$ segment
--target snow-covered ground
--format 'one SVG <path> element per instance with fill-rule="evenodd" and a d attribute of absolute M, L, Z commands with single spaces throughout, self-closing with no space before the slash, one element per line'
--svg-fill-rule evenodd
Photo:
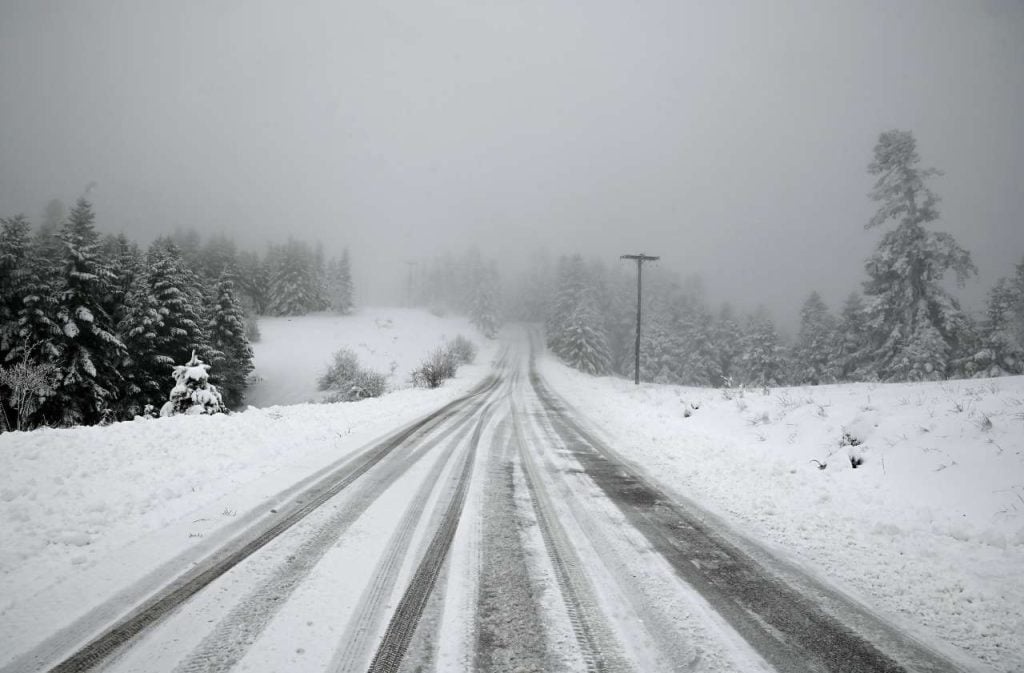
<path fill-rule="evenodd" d="M 108 426 L 0 434 L 0 619 L 28 611 L 42 622 L 55 613 L 68 618 L 159 564 L 241 517 L 283 489 L 388 432 L 431 411 L 468 390 L 489 372 L 495 344 L 479 338 L 462 319 L 441 319 L 422 311 L 378 309 L 347 317 L 319 316 L 261 321 L 262 340 L 256 349 L 256 369 L 264 379 L 253 396 L 268 403 L 316 397 L 315 381 L 337 348 L 346 344 L 358 353 L 363 364 L 388 371 L 390 362 L 396 362 L 394 382 L 398 390 L 379 398 L 350 403 L 276 406 L 227 415 L 176 417 L 120 423 Z M 461 367 L 456 378 L 435 391 L 404 387 L 410 370 L 443 340 L 462 333 L 482 347 L 475 364 Z M 133 571 L 125 568 L 129 553 L 149 565 Z M 88 584 L 71 593 L 54 588 L 62 585 Z M 3 642 L 14 632 L 0 637 L 0 651 L 22 643 Z M 45 605 L 47 609 L 28 608 L 29 604 Z"/>
<path fill-rule="evenodd" d="M 410 374 L 430 351 L 459 334 L 477 339 L 476 330 L 462 317 L 441 318 L 417 309 L 389 308 L 365 308 L 350 316 L 323 314 L 295 317 L 260 318 L 261 340 L 253 345 L 255 360 L 254 382 L 247 394 L 247 404 L 258 407 L 320 401 L 325 394 L 317 390 L 317 381 L 333 360 L 333 354 L 344 346 L 356 354 L 361 365 L 389 376 L 389 388 L 395 390 L 411 387 Z"/>
<path fill-rule="evenodd" d="M 541 372 L 560 394 L 606 436 L 611 445 L 669 489 L 704 506 L 752 538 L 764 541 L 787 559 L 809 568 L 889 618 L 932 641 L 952 644 L 1002 670 L 1024 670 L 1024 460 L 1024 377 L 917 384 L 864 384 L 729 391 L 644 384 L 613 378 L 593 378 L 574 371 L 548 358 L 541 358 Z M 861 443 L 857 446 L 843 445 L 845 432 Z M 864 463 L 854 470 L 849 456 L 861 457 Z"/>
<path fill-rule="evenodd" d="M 619 451 L 669 489 L 696 502 L 792 562 L 805 567 L 931 643 L 950 644 L 1004 671 L 1024 670 L 1024 492 L 1024 377 L 933 384 L 851 385 L 738 391 L 632 384 L 621 379 L 588 377 L 542 356 L 542 375 Z M 434 409 L 468 389 L 486 374 L 497 345 L 481 341 L 462 320 L 443 320 L 418 311 L 378 309 L 345 318 L 321 316 L 263 321 L 256 365 L 262 380 L 251 401 L 264 404 L 316 398 L 315 381 L 339 346 L 351 347 L 365 365 L 387 372 L 395 361 L 393 384 L 404 387 L 409 371 L 445 337 L 466 334 L 483 347 L 476 361 L 438 391 L 404 388 L 378 399 L 354 403 L 277 406 L 226 416 L 168 418 L 100 427 L 0 434 L 0 652 L 22 649 L 181 552 L 209 544 L 252 511 L 265 511 L 269 497 L 393 429 Z M 854 470 L 851 454 L 864 462 Z"/>

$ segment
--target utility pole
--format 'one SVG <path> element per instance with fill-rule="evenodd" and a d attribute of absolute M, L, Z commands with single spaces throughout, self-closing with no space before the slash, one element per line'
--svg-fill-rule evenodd
<path fill-rule="evenodd" d="M 635 384 L 639 386 L 640 380 L 640 354 L 641 332 L 642 290 L 642 263 L 648 261 L 656 261 L 661 258 L 657 256 L 649 256 L 642 253 L 635 255 L 622 255 L 619 259 L 630 259 L 636 261 L 637 269 L 637 316 L 635 350 Z"/>

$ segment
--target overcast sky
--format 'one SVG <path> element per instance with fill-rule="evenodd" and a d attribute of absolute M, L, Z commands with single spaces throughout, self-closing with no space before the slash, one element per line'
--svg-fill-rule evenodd
<path fill-rule="evenodd" d="M 47 200 L 56 196 L 71 204 L 91 181 L 99 226 L 146 240 L 181 226 L 234 235 L 245 248 L 292 236 L 323 240 L 329 252 L 348 244 L 365 293 L 383 301 L 400 282 L 405 259 L 475 242 L 487 254 L 521 257 L 538 248 L 603 256 L 613 263 L 622 252 L 661 254 L 665 267 L 702 274 L 714 299 L 731 299 L 744 308 L 763 301 L 786 322 L 815 287 L 834 305 L 863 280 L 863 263 L 882 233 L 862 229 L 873 209 L 867 165 L 879 133 L 892 127 L 914 131 L 923 161 L 946 172 L 931 184 L 942 198 L 939 228 L 953 233 L 973 254 L 982 274 L 962 295 L 973 304 L 1024 255 L 1024 2 L 919 0 L 750 2 L 496 0 L 271 2 L 236 0 L 209 2 L 0 0 L 0 217 L 24 212 L 37 220 Z"/>

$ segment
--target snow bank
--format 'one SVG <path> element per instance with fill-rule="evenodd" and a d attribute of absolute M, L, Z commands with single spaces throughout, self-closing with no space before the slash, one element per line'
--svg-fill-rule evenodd
<path fill-rule="evenodd" d="M 638 387 L 621 379 L 587 377 L 547 359 L 542 359 L 542 372 L 558 391 L 609 437 L 609 443 L 663 484 L 734 523 L 739 530 L 778 549 L 784 556 L 816 571 L 896 622 L 918 628 L 932 642 L 951 643 L 1001 670 L 1024 670 L 1024 506 L 1024 377 L 923 384 L 862 384 L 758 390 L 718 390 L 644 384 Z"/>
<path fill-rule="evenodd" d="M 464 317 L 440 318 L 418 309 L 384 308 L 366 308 L 350 316 L 323 314 L 299 317 L 260 318 L 261 341 L 253 345 L 255 365 L 254 383 L 247 394 L 247 403 L 257 407 L 320 401 L 325 394 L 317 390 L 317 380 L 328 368 L 336 351 L 343 347 L 349 348 L 357 355 L 360 365 L 387 375 L 389 390 L 409 388 L 411 371 L 436 347 L 460 334 L 479 341 L 476 331 Z M 301 324 L 301 331 L 296 330 L 296 324 Z"/>
<path fill-rule="evenodd" d="M 417 361 L 439 344 L 442 334 L 471 336 L 481 347 L 475 365 L 461 367 L 456 378 L 437 390 L 404 389 L 380 398 L 351 403 L 301 405 L 255 409 L 232 415 L 183 416 L 118 423 L 110 426 L 0 434 L 0 616 L 28 597 L 87 571 L 94 575 L 124 547 L 158 531 L 169 531 L 184 524 L 198 536 L 210 533 L 296 481 L 403 424 L 429 412 L 466 391 L 488 373 L 495 343 L 481 341 L 458 320 L 440 320 L 424 312 L 373 310 L 354 318 L 309 317 L 275 320 L 263 328 L 263 342 L 257 353 L 257 366 L 267 375 L 263 399 L 272 399 L 278 384 L 296 391 L 319 375 L 319 356 L 329 357 L 339 342 L 322 338 L 329 326 L 347 325 L 367 355 L 367 365 L 379 364 L 371 356 Z M 191 533 L 177 536 L 153 536 L 153 544 L 168 548 L 151 550 L 155 559 L 169 558 L 192 543 Z M 277 378 L 274 357 L 285 358 L 293 354 L 292 379 Z M 217 504 L 215 513 L 197 514 Z M 397 316 L 389 326 L 387 315 Z"/>

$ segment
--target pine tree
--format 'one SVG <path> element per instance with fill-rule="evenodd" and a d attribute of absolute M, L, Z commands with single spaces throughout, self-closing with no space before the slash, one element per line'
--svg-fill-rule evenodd
<path fill-rule="evenodd" d="M 28 261 L 30 224 L 23 215 L 0 220 L 0 366 L 9 361 L 7 357 L 15 347 L 15 343 L 18 339 L 18 327 L 17 318 L 26 288 L 26 277 L 28 273 Z"/>
<path fill-rule="evenodd" d="M 704 301 L 703 281 L 697 276 L 690 276 L 685 282 L 677 304 L 677 315 L 676 319 L 678 371 L 679 382 L 685 385 L 700 386 L 708 386 L 721 377 L 721 371 L 717 360 L 713 343 L 713 321 Z"/>
<path fill-rule="evenodd" d="M 142 265 L 142 256 L 136 243 L 131 242 L 123 233 L 116 236 L 110 235 L 104 238 L 101 247 L 101 253 L 104 265 L 110 268 L 113 275 L 109 292 L 104 301 L 104 308 L 110 317 L 113 325 L 119 325 L 124 318 L 128 307 L 129 293 Z"/>
<path fill-rule="evenodd" d="M 572 313 L 563 326 L 563 333 L 560 341 L 562 345 L 559 355 L 568 365 L 584 373 L 595 375 L 607 374 L 610 370 L 610 362 L 603 330 L 590 298 L 586 296 Z"/>
<path fill-rule="evenodd" d="M 237 409 L 243 404 L 248 376 L 253 369 L 253 352 L 245 332 L 244 315 L 234 296 L 234 285 L 230 270 L 226 270 L 217 283 L 217 298 L 209 328 L 212 351 L 211 364 L 218 375 L 213 378 L 222 392 L 225 404 L 230 408 Z"/>
<path fill-rule="evenodd" d="M 340 259 L 332 260 L 328 270 L 330 303 L 333 310 L 343 315 L 351 314 L 353 307 L 353 288 L 351 275 L 349 251 L 345 248 Z"/>
<path fill-rule="evenodd" d="M 598 315 L 582 256 L 576 255 L 569 259 L 560 260 L 560 290 L 554 305 L 555 314 L 550 320 L 549 346 L 553 352 L 571 366 L 587 373 L 596 374 L 607 374 L 611 367 L 602 321 Z"/>
<path fill-rule="evenodd" d="M 742 355 L 742 331 L 735 317 L 731 305 L 725 303 L 721 307 L 713 328 L 713 339 L 719 375 L 719 380 L 714 384 L 725 386 L 739 384 L 741 371 L 740 362 Z"/>
<path fill-rule="evenodd" d="M 273 314 L 283 316 L 304 315 L 312 309 L 315 303 L 314 280 L 310 255 L 306 246 L 290 238 L 287 243 L 273 255 L 275 264 L 272 268 L 270 292 L 270 309 Z"/>
<path fill-rule="evenodd" d="M 1015 277 L 999 279 L 989 294 L 985 319 L 982 328 L 982 340 L 985 349 L 972 359 L 982 367 L 981 373 L 988 375 L 1013 374 L 1024 374 L 1024 258 L 1017 267 Z"/>
<path fill-rule="evenodd" d="M 204 363 L 193 353 L 187 364 L 175 366 L 172 376 L 175 383 L 168 400 L 160 410 L 160 416 L 165 417 L 183 414 L 196 415 L 223 413 L 227 412 L 220 393 L 216 386 L 208 382 L 210 365 Z"/>
<path fill-rule="evenodd" d="M 872 370 L 872 363 L 869 358 L 868 345 L 869 341 L 867 312 L 863 299 L 859 293 L 854 292 L 849 295 L 842 308 L 838 323 L 837 336 L 833 345 L 834 350 L 830 359 L 835 365 L 839 379 L 845 381 L 864 381 L 877 379 L 877 373 Z"/>
<path fill-rule="evenodd" d="M 98 251 L 98 236 L 94 228 L 94 216 L 90 203 L 81 197 L 61 230 L 61 239 L 64 246 L 62 285 L 58 294 L 57 321 L 61 328 L 56 364 L 62 376 L 54 395 L 44 406 L 65 425 L 78 423 L 93 424 L 107 417 L 108 405 L 116 399 L 121 383 L 119 368 L 125 354 L 125 346 L 116 336 L 102 304 L 110 289 L 114 274 L 103 264 Z"/>
<path fill-rule="evenodd" d="M 681 382 L 679 370 L 680 365 L 678 340 L 673 318 L 666 298 L 659 298 L 648 306 L 641 330 L 640 363 L 640 381 L 662 384 L 677 384 Z M 625 353 L 623 371 L 628 378 L 634 376 L 635 360 L 635 315 L 634 317 L 633 347 Z"/>
<path fill-rule="evenodd" d="M 746 385 L 767 386 L 775 386 L 784 383 L 785 363 L 774 323 L 764 308 L 760 307 L 748 318 L 743 340 L 741 362 L 741 379 Z"/>
<path fill-rule="evenodd" d="M 204 308 L 205 299 L 201 287 L 202 283 L 189 267 L 174 242 L 162 238 L 152 245 L 147 256 L 148 273 L 146 278 L 149 291 L 155 301 L 162 319 L 163 329 L 159 334 L 158 351 L 175 362 L 186 360 L 193 351 L 205 356 L 209 348 L 209 342 L 205 328 L 207 321 Z"/>
<path fill-rule="evenodd" d="M 238 255 L 238 287 L 248 300 L 248 304 L 256 315 L 264 315 L 269 312 L 270 300 L 270 276 L 268 263 L 260 259 L 258 255 L 253 253 L 243 252 Z"/>
<path fill-rule="evenodd" d="M 477 270 L 478 275 L 474 284 L 474 295 L 471 306 L 470 315 L 470 321 L 480 332 L 485 338 L 492 339 L 496 336 L 500 325 L 498 317 L 498 274 L 496 266 L 492 263 Z"/>
<path fill-rule="evenodd" d="M 869 357 L 882 380 L 914 380 L 943 378 L 950 373 L 952 361 L 963 355 L 970 338 L 970 325 L 955 299 L 942 288 L 941 281 L 947 271 L 955 272 L 959 285 L 976 270 L 968 252 L 959 246 L 951 235 L 929 231 L 924 226 L 938 218 L 937 197 L 925 184 L 926 179 L 939 174 L 938 170 L 918 168 L 919 159 L 913 134 L 903 131 L 888 131 L 880 135 L 868 172 L 879 177 L 870 196 L 881 205 L 866 226 L 873 229 L 894 220 L 896 227 L 885 233 L 876 251 L 866 263 L 868 277 L 864 291 L 869 301 L 867 309 L 869 341 Z"/>
<path fill-rule="evenodd" d="M 808 384 L 815 385 L 834 382 L 838 377 L 839 371 L 833 358 L 835 353 L 836 327 L 835 322 L 826 305 L 817 292 L 812 292 L 802 307 L 800 314 L 800 327 L 794 350 L 793 382 L 797 384 Z"/>
<path fill-rule="evenodd" d="M 119 332 L 126 347 L 126 355 L 122 365 L 122 373 L 124 377 L 124 390 L 119 405 L 119 415 L 123 418 L 131 418 L 143 413 L 147 406 L 157 408 L 165 398 L 163 391 L 166 375 L 174 368 L 174 359 L 167 352 L 168 329 L 165 325 L 160 305 L 151 291 L 149 273 L 144 273 L 136 278 L 128 294 L 125 314 L 119 326 Z"/>

